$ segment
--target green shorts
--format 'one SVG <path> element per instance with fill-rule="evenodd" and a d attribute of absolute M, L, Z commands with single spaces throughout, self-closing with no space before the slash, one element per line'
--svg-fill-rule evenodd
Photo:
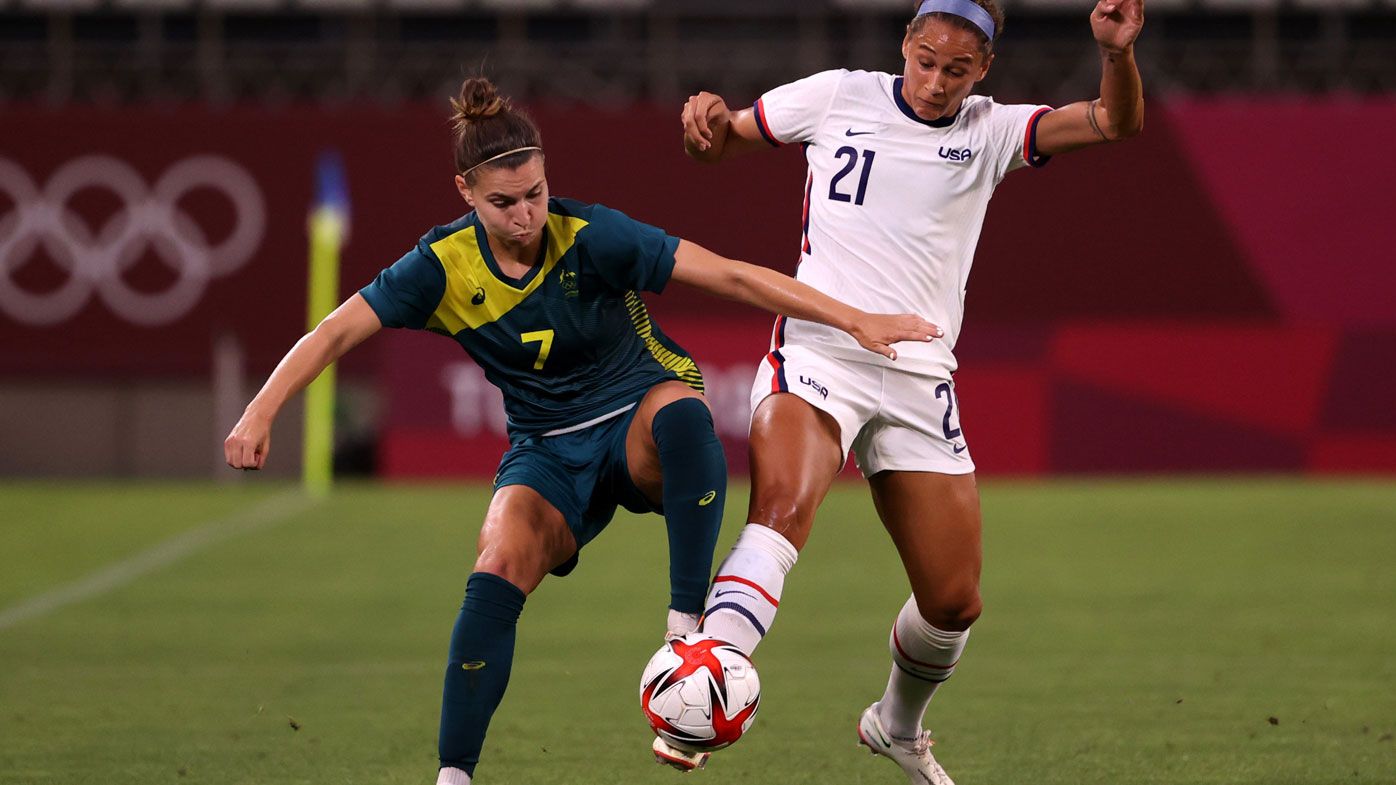
<path fill-rule="evenodd" d="M 495 491 L 510 484 L 530 487 L 561 512 L 580 549 L 593 539 L 609 524 L 618 506 L 637 513 L 657 511 L 631 482 L 626 457 L 626 436 L 639 404 L 628 410 L 588 428 L 557 435 L 520 437 L 503 456 L 494 481 Z"/>

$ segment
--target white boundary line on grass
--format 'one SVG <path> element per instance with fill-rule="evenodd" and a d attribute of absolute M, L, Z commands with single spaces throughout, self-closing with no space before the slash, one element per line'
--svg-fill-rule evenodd
<path fill-rule="evenodd" d="M 0 610 L 0 631 L 76 603 L 106 594 L 133 582 L 147 574 L 176 563 L 202 550 L 241 535 L 268 528 L 283 522 L 314 505 L 316 500 L 297 491 L 279 494 L 254 506 L 208 522 L 169 538 L 146 550 L 112 564 L 78 580 L 24 600 Z"/>

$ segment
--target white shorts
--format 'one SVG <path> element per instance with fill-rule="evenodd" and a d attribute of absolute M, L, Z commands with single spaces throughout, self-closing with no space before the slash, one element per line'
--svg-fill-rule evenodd
<path fill-rule="evenodd" d="M 794 394 L 835 419 L 839 426 L 842 455 L 852 449 L 859 469 L 866 478 L 882 471 L 924 471 L 960 475 L 976 470 L 959 423 L 959 410 L 952 380 L 836 358 L 808 345 L 786 345 L 771 352 L 759 365 L 751 395 L 752 413 L 767 396 L 780 391 Z"/>

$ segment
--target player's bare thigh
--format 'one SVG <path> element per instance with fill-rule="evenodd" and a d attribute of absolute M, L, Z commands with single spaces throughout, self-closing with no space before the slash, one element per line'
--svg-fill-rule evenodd
<path fill-rule="evenodd" d="M 473 571 L 493 574 L 510 582 L 526 593 L 531 593 L 552 568 L 562 563 L 578 550 L 576 541 L 561 512 L 532 488 L 522 485 L 508 485 L 497 490 L 492 499 L 477 541 L 477 557 Z"/>
<path fill-rule="evenodd" d="M 761 401 L 752 417 L 749 446 L 752 488 L 747 521 L 773 528 L 799 550 L 807 542 L 816 512 L 843 464 L 839 427 L 834 418 L 793 394 L 773 392 Z"/>
<path fill-rule="evenodd" d="M 626 451 L 627 465 L 631 480 L 651 504 L 658 506 L 662 500 L 662 474 L 657 447 L 653 435 L 653 420 L 658 411 L 669 404 L 684 398 L 698 398 L 711 408 L 704 396 L 680 381 L 666 381 L 652 387 L 638 405 L 626 435 Z"/>
<path fill-rule="evenodd" d="M 923 617 L 934 626 L 946 630 L 966 630 L 978 617 L 982 609 L 979 586 L 982 558 L 980 502 L 974 473 L 954 475 L 931 472 L 885 471 L 868 478 L 875 506 L 900 555 Z"/>

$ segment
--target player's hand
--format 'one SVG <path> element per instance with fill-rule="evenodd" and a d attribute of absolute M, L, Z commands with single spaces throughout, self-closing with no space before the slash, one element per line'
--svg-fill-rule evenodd
<path fill-rule="evenodd" d="M 236 469 L 259 470 L 264 467 L 270 447 L 270 422 L 256 416 L 245 413 L 224 441 L 225 459 L 229 466 Z"/>
<path fill-rule="evenodd" d="M 907 314 L 863 314 L 849 332 L 863 348 L 894 360 L 898 357 L 892 344 L 902 341 L 912 341 L 927 342 L 944 336 L 943 331 L 937 326 L 918 316 Z"/>
<path fill-rule="evenodd" d="M 690 97 L 684 106 L 681 116 L 684 132 L 685 147 L 693 152 L 708 152 L 718 134 L 724 136 L 731 119 L 731 112 L 721 97 L 710 92 L 701 92 Z"/>
<path fill-rule="evenodd" d="M 1090 19 L 1094 37 L 1103 50 L 1114 53 L 1122 52 L 1132 46 L 1142 30 L 1144 22 L 1144 0 L 1099 0 L 1092 11 Z"/>

